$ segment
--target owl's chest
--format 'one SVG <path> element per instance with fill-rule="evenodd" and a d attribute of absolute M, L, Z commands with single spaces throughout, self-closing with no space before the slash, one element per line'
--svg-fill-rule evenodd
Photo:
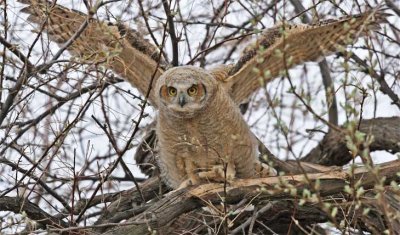
<path fill-rule="evenodd" d="M 196 158 L 211 158 L 222 157 L 227 155 L 231 155 L 239 135 L 233 132 L 232 123 L 229 124 L 222 121 L 217 122 L 206 118 L 198 118 L 190 121 L 182 121 L 177 125 L 170 125 L 167 127 L 162 128 L 160 139 L 162 139 L 161 147 L 167 147 L 172 154 L 180 155 L 184 153 Z"/>

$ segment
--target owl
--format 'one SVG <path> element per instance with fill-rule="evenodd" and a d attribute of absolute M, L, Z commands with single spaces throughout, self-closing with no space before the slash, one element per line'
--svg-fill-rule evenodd
<path fill-rule="evenodd" d="M 308 25 L 296 25 L 285 22 L 263 32 L 255 43 L 247 48 L 234 66 L 221 65 L 222 69 L 210 71 L 190 66 L 185 66 L 168 69 L 169 65 L 163 58 L 156 47 L 144 39 L 141 34 L 120 23 L 115 24 L 98 20 L 91 16 L 44 0 L 17 0 L 29 6 L 21 10 L 29 15 L 28 20 L 41 26 L 39 32 L 47 32 L 50 39 L 56 42 L 69 51 L 77 60 L 81 59 L 86 65 L 89 61 L 95 64 L 101 63 L 128 81 L 143 94 L 147 94 L 148 101 L 158 110 L 156 132 L 158 140 L 150 135 L 145 139 L 153 143 L 158 142 L 158 161 L 164 181 L 172 188 L 177 188 L 209 181 L 223 181 L 238 178 L 249 178 L 269 174 L 276 174 L 271 170 L 262 166 L 257 159 L 257 140 L 240 114 L 238 104 L 247 100 L 249 96 L 274 78 L 281 76 L 283 71 L 307 61 L 316 61 L 322 57 L 338 51 L 343 52 L 346 45 L 352 44 L 355 39 L 379 28 L 379 24 L 386 21 L 387 14 L 381 9 L 372 9 L 360 14 L 348 16 L 333 20 L 327 20 Z M 145 154 L 153 151 L 138 151 Z M 140 157 L 135 159 L 149 159 Z"/>
<path fill-rule="evenodd" d="M 192 66 L 183 66 L 167 70 L 158 80 L 154 90 L 158 92 L 157 103 L 159 108 L 156 131 L 158 139 L 159 155 L 158 160 L 162 176 L 168 186 L 178 188 L 209 181 L 230 181 L 236 178 L 250 178 L 269 171 L 260 171 L 258 157 L 257 140 L 242 117 L 239 109 L 230 96 L 228 92 L 221 84 L 215 74 L 211 73 L 204 69 Z"/>

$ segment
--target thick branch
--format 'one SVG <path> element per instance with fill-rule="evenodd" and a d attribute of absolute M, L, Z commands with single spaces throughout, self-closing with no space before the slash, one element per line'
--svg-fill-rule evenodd
<path fill-rule="evenodd" d="M 4 196 L 0 198 L 0 211 L 11 211 L 15 213 L 20 213 L 25 212 L 30 219 L 36 221 L 40 225 L 46 228 L 47 225 L 58 228 L 62 228 L 67 227 L 67 224 L 61 220 L 57 219 L 41 209 L 40 207 L 25 199 L 21 198 Z"/>
<path fill-rule="evenodd" d="M 390 117 L 388 118 L 380 118 L 364 120 L 361 121 L 359 131 L 369 134 L 374 136 L 374 140 L 370 146 L 370 151 L 385 150 L 393 153 L 400 152 L 400 147 L 398 143 L 400 142 L 400 117 Z M 315 163 L 328 166 L 336 165 L 340 166 L 349 162 L 352 158 L 346 145 L 344 132 L 338 132 L 332 129 L 315 148 L 301 160 L 304 161 Z"/>
<path fill-rule="evenodd" d="M 291 198 L 292 196 L 282 190 L 277 190 L 275 186 L 288 181 L 300 194 L 303 189 L 313 189 L 313 184 L 317 179 L 319 182 L 319 195 L 324 196 L 332 195 L 343 192 L 346 185 L 351 178 L 360 182 L 364 189 L 372 189 L 376 183 L 376 175 L 363 168 L 358 168 L 353 178 L 341 171 L 333 171 L 325 173 L 308 174 L 308 182 L 304 180 L 304 175 L 299 175 L 253 179 L 238 179 L 230 186 L 226 188 L 227 195 L 224 197 L 227 203 L 236 203 L 245 198 L 252 198 L 252 204 L 255 204 L 275 199 Z M 143 213 L 129 220 L 128 223 L 136 223 L 133 225 L 121 226 L 111 230 L 104 234 L 143 234 L 150 230 L 155 230 L 160 229 L 176 219 L 178 216 L 201 207 L 210 203 L 220 203 L 225 190 L 223 184 L 218 184 L 214 183 L 197 186 L 184 189 L 171 193 L 165 198 L 156 203 Z M 389 183 L 393 180 L 399 180 L 397 176 L 397 172 L 400 166 L 400 161 L 395 161 L 380 165 L 379 178 L 385 177 L 385 184 Z"/>

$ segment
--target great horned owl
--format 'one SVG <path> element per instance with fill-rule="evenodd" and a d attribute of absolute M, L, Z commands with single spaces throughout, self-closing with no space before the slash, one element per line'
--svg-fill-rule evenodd
<path fill-rule="evenodd" d="M 239 109 L 225 89 L 214 75 L 201 68 L 190 66 L 183 66 L 168 70 L 160 77 L 156 85 L 157 99 L 159 110 L 156 129 L 160 156 L 159 161 L 163 178 L 170 187 L 175 188 L 210 180 L 215 181 L 231 180 L 235 177 L 242 178 L 250 178 L 257 175 L 256 169 L 259 165 L 257 153 L 257 140 L 242 117 Z"/>
<path fill-rule="evenodd" d="M 387 16 L 382 9 L 373 9 L 364 13 L 333 20 L 322 21 L 311 25 L 292 25 L 285 22 L 271 29 L 264 31 L 255 44 L 247 49 L 236 64 L 226 70 L 222 77 L 217 73 L 212 73 L 200 68 L 186 66 L 163 71 L 168 67 L 156 48 L 144 39 L 136 32 L 120 24 L 114 24 L 97 20 L 90 15 L 83 14 L 44 0 L 17 0 L 30 6 L 21 10 L 31 15 L 27 19 L 42 26 L 39 32 L 46 31 L 52 40 L 60 44 L 65 49 L 69 44 L 68 51 L 77 58 L 82 58 L 85 63 L 92 62 L 96 64 L 100 62 L 127 80 L 143 94 L 147 94 L 154 78 L 157 87 L 148 94 L 148 99 L 159 111 L 157 129 L 160 157 L 159 161 L 164 178 L 168 185 L 174 188 L 190 183 L 195 184 L 201 181 L 254 177 L 258 172 L 259 167 L 256 154 L 256 139 L 243 119 L 237 106 L 265 84 L 289 68 L 307 61 L 313 61 L 336 51 L 343 51 L 344 46 L 352 43 L 355 38 L 366 35 L 369 31 L 377 29 Z"/>

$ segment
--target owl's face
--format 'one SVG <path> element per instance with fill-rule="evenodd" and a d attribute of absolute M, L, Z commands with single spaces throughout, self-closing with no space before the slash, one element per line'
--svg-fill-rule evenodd
<path fill-rule="evenodd" d="M 206 107 L 214 93 L 216 84 L 215 79 L 206 70 L 191 66 L 184 66 L 171 69 L 165 72 L 160 78 L 157 83 L 156 89 L 158 89 L 159 95 L 159 101 L 160 109 L 167 110 L 169 115 L 170 114 L 174 116 L 190 118 L 197 114 Z"/>

